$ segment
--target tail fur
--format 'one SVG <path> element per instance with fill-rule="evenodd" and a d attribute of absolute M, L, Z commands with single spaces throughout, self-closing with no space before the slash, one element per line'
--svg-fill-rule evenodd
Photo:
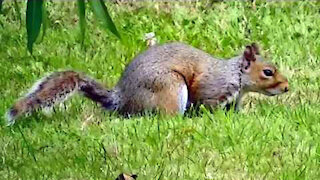
<path fill-rule="evenodd" d="M 85 96 L 94 101 L 100 104 L 104 107 L 108 109 L 114 109 L 113 106 L 112 91 L 107 90 L 99 83 L 93 79 L 83 74 L 73 71 L 63 71 L 61 72 L 56 72 L 42 79 L 33 86 L 28 94 L 24 97 L 19 100 L 11 107 L 7 113 L 7 117 L 8 125 L 14 124 L 16 119 L 21 115 L 28 114 L 38 109 L 45 109 L 53 107 L 56 104 L 60 103 L 64 101 L 73 94 L 77 92 L 82 92 Z"/>

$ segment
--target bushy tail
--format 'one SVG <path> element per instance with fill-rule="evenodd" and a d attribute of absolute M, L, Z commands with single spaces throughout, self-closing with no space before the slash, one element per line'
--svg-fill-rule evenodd
<path fill-rule="evenodd" d="M 107 90 L 99 83 L 93 79 L 83 74 L 77 72 L 71 71 L 64 71 L 62 72 L 56 72 L 42 79 L 36 83 L 27 95 L 16 102 L 9 110 L 7 114 L 8 125 L 12 125 L 19 116 L 30 113 L 35 110 L 40 109 L 53 107 L 54 105 L 62 102 L 70 96 L 76 92 L 82 92 L 85 96 L 94 101 L 100 104 L 108 109 L 114 109 L 113 105 L 114 103 L 112 97 L 112 91 Z"/>

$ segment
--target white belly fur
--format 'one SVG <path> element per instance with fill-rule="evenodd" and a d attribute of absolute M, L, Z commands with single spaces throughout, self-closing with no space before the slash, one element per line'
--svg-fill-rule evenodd
<path fill-rule="evenodd" d="M 178 99 L 179 113 L 184 114 L 185 110 L 186 111 L 188 100 L 188 90 L 186 85 L 184 83 L 180 88 L 178 94 Z"/>

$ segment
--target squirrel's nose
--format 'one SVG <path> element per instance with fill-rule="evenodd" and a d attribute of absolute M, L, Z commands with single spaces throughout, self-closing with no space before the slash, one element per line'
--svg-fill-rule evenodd
<path fill-rule="evenodd" d="M 285 82 L 283 85 L 282 89 L 284 93 L 289 91 L 289 86 L 288 82 Z"/>
<path fill-rule="evenodd" d="M 280 85 L 280 88 L 283 93 L 285 93 L 289 91 L 289 86 L 288 81 L 284 81 L 286 82 L 282 82 Z"/>

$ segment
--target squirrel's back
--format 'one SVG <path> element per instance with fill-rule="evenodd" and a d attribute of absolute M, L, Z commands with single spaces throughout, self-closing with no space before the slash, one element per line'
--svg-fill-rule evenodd
<path fill-rule="evenodd" d="M 141 54 L 136 57 L 127 67 L 124 72 L 122 78 L 126 78 L 126 76 L 131 75 L 136 72 L 140 72 L 136 74 L 137 76 L 141 75 L 145 76 L 151 73 L 165 71 L 172 68 L 177 65 L 184 66 L 188 65 L 188 68 L 195 68 L 189 65 L 196 66 L 204 63 L 211 62 L 217 60 L 211 56 L 207 53 L 191 46 L 187 45 L 183 43 L 179 43 L 175 42 L 176 43 L 170 43 L 162 45 L 155 45 L 151 47 Z"/>

